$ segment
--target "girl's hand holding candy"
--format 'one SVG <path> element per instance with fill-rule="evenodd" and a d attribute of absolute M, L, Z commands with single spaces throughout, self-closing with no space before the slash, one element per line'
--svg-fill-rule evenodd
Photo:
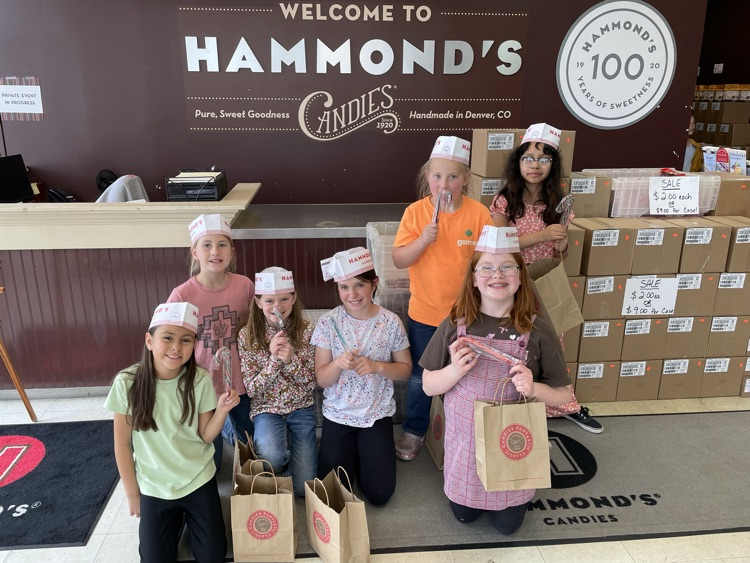
<path fill-rule="evenodd" d="M 420 241 L 426 246 L 436 241 L 438 232 L 438 223 L 427 223 L 424 228 L 422 233 L 420 236 Z"/>
<path fill-rule="evenodd" d="M 451 367 L 454 368 L 454 372 L 461 377 L 465 376 L 476 364 L 477 358 L 477 354 L 468 347 L 460 345 L 459 341 L 455 341 L 449 346 L 449 350 L 451 358 Z"/>
<path fill-rule="evenodd" d="M 530 369 L 522 364 L 513 366 L 510 370 L 511 380 L 515 386 L 516 390 L 528 399 L 534 399 L 535 395 L 534 388 L 535 384 L 533 380 L 533 375 Z"/>
<path fill-rule="evenodd" d="M 351 352 L 346 352 L 335 359 L 337 367 L 343 371 L 346 370 L 353 370 L 357 357 Z"/>
<path fill-rule="evenodd" d="M 218 400 L 217 409 L 220 411 L 228 413 L 231 409 L 238 405 L 240 400 L 238 395 L 235 390 L 230 390 L 221 395 Z"/>

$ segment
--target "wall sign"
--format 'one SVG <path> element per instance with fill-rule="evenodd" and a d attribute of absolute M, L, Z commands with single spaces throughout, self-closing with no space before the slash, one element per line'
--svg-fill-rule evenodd
<path fill-rule="evenodd" d="M 448 10 L 431 3 L 410 5 L 379 3 L 356 4 L 279 2 L 243 7 L 217 7 L 183 6 L 178 9 L 188 128 L 192 131 L 205 131 L 302 133 L 314 141 L 330 141 L 356 132 L 373 131 L 384 135 L 412 131 L 468 130 L 485 127 L 520 127 L 520 112 L 523 89 L 523 50 L 527 37 L 528 15 L 521 11 L 453 6 Z"/>
<path fill-rule="evenodd" d="M 562 99 L 570 112 L 582 122 L 599 129 L 617 129 L 629 126 L 643 119 L 655 109 L 666 94 L 672 82 L 676 64 L 676 43 L 670 26 L 661 14 L 650 5 L 636 0 L 603 1 L 584 13 L 570 29 L 559 51 L 557 65 L 557 84 Z"/>
<path fill-rule="evenodd" d="M 41 121 L 43 117 L 43 111 L 41 91 L 38 78 L 34 77 L 13 77 L 0 77 L 0 118 L 6 121 Z"/>

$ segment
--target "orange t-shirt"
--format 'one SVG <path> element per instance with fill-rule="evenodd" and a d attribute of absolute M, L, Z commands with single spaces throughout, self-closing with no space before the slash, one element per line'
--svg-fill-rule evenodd
<path fill-rule="evenodd" d="M 448 316 L 451 308 L 457 297 L 465 274 L 467 264 L 473 252 L 484 225 L 493 224 L 487 207 L 463 195 L 461 208 L 453 213 L 440 213 L 437 238 L 409 268 L 411 294 L 408 313 L 410 318 L 418 322 L 432 326 L 438 326 L 442 320 Z M 434 207 L 428 196 L 410 205 L 405 211 L 400 223 L 394 242 L 395 247 L 405 246 L 420 236 L 426 224 L 431 223 Z"/>

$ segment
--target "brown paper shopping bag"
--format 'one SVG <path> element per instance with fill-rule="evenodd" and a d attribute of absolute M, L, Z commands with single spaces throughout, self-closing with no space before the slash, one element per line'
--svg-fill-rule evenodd
<path fill-rule="evenodd" d="M 583 318 L 579 307 L 571 290 L 563 262 L 559 260 L 556 265 L 534 281 L 540 298 L 547 312 L 557 334 L 564 334 L 568 330 L 583 323 Z"/>
<path fill-rule="evenodd" d="M 322 480 L 316 478 L 305 482 L 306 521 L 309 543 L 325 563 L 357 563 L 370 561 L 370 544 L 364 503 L 343 486 L 337 472 L 343 470 L 348 482 L 348 475 L 340 466 L 337 471 L 332 471 Z"/>
<path fill-rule="evenodd" d="M 499 491 L 544 488 L 551 488 L 550 458 L 546 416 L 544 404 L 535 402 L 509 403 L 484 402 L 476 400 L 474 404 L 475 437 L 477 472 L 482 483 L 487 491 Z"/>
<path fill-rule="evenodd" d="M 243 444 L 240 440 L 235 440 L 234 448 L 232 472 L 232 490 L 236 487 L 235 475 L 243 472 L 242 467 L 250 461 L 258 459 L 253 448 L 252 439 L 246 431 L 247 444 Z"/>
<path fill-rule="evenodd" d="M 430 421 L 425 440 L 425 446 L 432 458 L 438 470 L 443 470 L 444 462 L 444 440 L 445 422 L 444 405 L 442 396 L 437 395 L 432 397 L 430 413 Z"/>
<path fill-rule="evenodd" d="M 294 562 L 297 544 L 297 527 L 294 496 L 291 487 L 291 477 L 284 481 L 270 473 L 264 473 L 252 476 L 236 474 L 237 487 L 232 491 L 230 498 L 231 520 L 234 560 L 238 562 Z"/>

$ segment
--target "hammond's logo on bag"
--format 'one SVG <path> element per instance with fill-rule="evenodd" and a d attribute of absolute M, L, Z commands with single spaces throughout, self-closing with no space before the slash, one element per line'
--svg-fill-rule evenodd
<path fill-rule="evenodd" d="M 373 122 L 376 129 L 381 130 L 387 134 L 397 130 L 399 123 L 399 118 L 397 113 L 391 110 L 395 101 L 389 92 L 396 87 L 388 83 L 347 101 L 335 104 L 333 95 L 324 91 L 315 92 L 304 98 L 299 108 L 298 116 L 300 129 L 308 136 L 317 140 L 330 140 L 343 136 Z"/>

